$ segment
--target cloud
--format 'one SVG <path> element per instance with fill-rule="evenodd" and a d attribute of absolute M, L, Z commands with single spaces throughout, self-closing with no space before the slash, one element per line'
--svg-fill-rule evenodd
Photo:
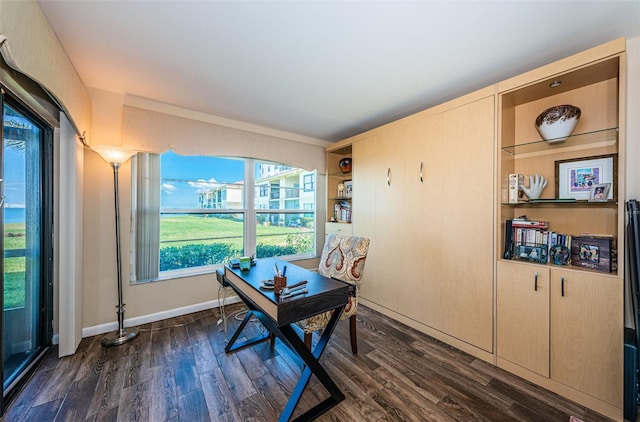
<path fill-rule="evenodd" d="M 177 186 L 176 188 L 173 184 L 167 183 L 163 183 L 161 186 L 161 190 L 165 192 L 167 194 L 171 194 L 175 191 L 177 191 Z"/>
<path fill-rule="evenodd" d="M 207 181 L 202 179 L 195 181 L 189 181 L 188 184 L 192 187 L 196 188 L 199 192 L 205 191 L 210 189 L 214 189 L 219 187 L 223 185 L 215 180 L 216 179 L 212 178 Z"/>

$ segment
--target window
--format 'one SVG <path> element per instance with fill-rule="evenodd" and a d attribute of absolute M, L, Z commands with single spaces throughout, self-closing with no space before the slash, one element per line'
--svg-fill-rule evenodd
<path fill-rule="evenodd" d="M 303 182 L 303 188 L 305 192 L 308 192 L 315 191 L 315 174 L 311 173 L 312 174 L 308 174 L 304 175 Z"/>
<path fill-rule="evenodd" d="M 135 259 L 136 267 L 132 280 L 144 281 L 170 277 L 178 272 L 193 272 L 193 269 L 222 264 L 235 257 L 254 254 L 259 258 L 275 256 L 302 256 L 314 253 L 315 237 L 315 191 L 300 191 L 299 186 L 310 175 L 315 176 L 315 172 L 252 159 L 196 156 L 180 156 L 172 151 L 159 155 L 157 177 L 146 171 L 145 157 L 152 154 L 139 154 L 136 160 L 137 206 L 135 212 L 136 225 L 141 229 L 135 229 L 136 256 L 146 259 Z M 159 192 L 158 211 L 159 219 L 157 240 L 152 237 L 152 224 L 145 230 L 143 226 L 153 220 L 152 205 L 145 212 L 142 198 L 146 193 L 144 182 L 157 179 Z M 157 264 L 147 258 L 153 255 L 155 246 L 157 249 Z"/>
<path fill-rule="evenodd" d="M 267 182 L 271 192 L 268 196 L 256 195 L 254 207 L 256 211 L 256 257 L 261 258 L 276 256 L 289 256 L 314 253 L 315 235 L 315 213 L 308 210 L 315 210 L 315 191 L 302 191 L 298 188 L 309 175 L 315 176 L 315 172 L 284 166 L 275 166 L 271 163 L 262 161 L 255 161 L 255 174 L 262 174 L 262 178 L 256 180 L 256 191 L 261 192 L 263 187 Z"/>

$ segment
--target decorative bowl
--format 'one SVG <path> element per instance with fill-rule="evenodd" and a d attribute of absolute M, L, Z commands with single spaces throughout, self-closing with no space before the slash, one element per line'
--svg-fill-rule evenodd
<path fill-rule="evenodd" d="M 352 168 L 352 159 L 347 157 L 343 158 L 339 161 L 339 166 L 341 170 L 343 173 L 347 173 L 351 172 Z"/>
<path fill-rule="evenodd" d="M 571 135 L 576 126 L 581 115 L 581 111 L 578 107 L 571 105 L 559 105 L 550 108 L 542 112 L 535 120 L 535 125 L 543 139 L 549 143 L 560 143 L 565 141 L 567 137 Z"/>

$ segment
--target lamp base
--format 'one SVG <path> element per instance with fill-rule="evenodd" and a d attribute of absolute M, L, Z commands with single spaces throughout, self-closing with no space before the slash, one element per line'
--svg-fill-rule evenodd
<path fill-rule="evenodd" d="M 139 333 L 137 328 L 130 328 L 116 331 L 108 334 L 104 337 L 102 341 L 102 345 L 106 347 L 117 346 L 128 342 L 136 338 Z"/>

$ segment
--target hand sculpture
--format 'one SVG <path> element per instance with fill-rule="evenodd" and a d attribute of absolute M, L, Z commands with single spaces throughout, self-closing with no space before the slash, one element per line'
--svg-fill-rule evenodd
<path fill-rule="evenodd" d="M 520 189 L 526 194 L 529 199 L 539 199 L 541 194 L 543 190 L 547 185 L 547 180 L 542 176 L 535 174 L 535 176 L 529 176 L 529 188 L 527 188 L 521 184 Z"/>

